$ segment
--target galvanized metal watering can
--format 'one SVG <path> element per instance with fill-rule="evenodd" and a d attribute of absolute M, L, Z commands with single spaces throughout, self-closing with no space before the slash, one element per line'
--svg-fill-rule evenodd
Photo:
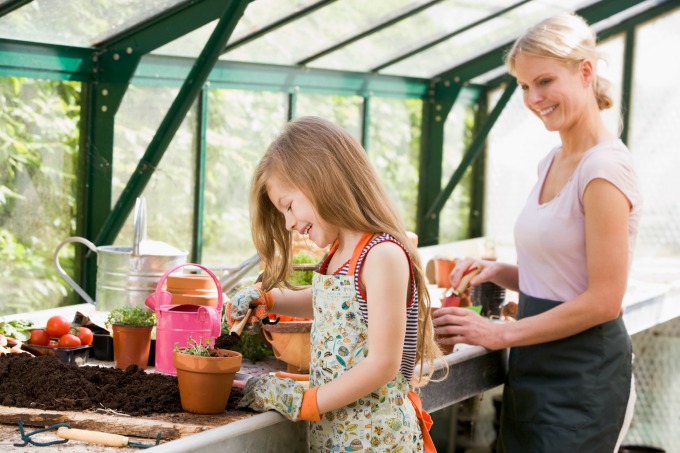
<path fill-rule="evenodd" d="M 176 375 L 176 369 L 173 364 L 173 353 L 176 342 L 179 348 L 186 347 L 189 337 L 203 344 L 208 341 L 212 341 L 220 335 L 223 303 L 223 294 L 219 280 L 214 273 L 207 268 L 198 264 L 184 263 L 173 267 L 167 271 L 158 282 L 155 291 L 147 297 L 145 303 L 147 307 L 155 311 L 157 320 L 156 331 L 156 344 L 155 367 L 156 371 Z M 167 276 L 184 266 L 197 267 L 205 271 L 213 280 L 217 288 L 218 300 L 217 306 L 191 305 L 186 304 L 178 305 L 172 305 L 172 294 L 162 289 Z"/>
<path fill-rule="evenodd" d="M 87 239 L 80 237 L 70 237 L 61 242 L 56 248 L 53 259 L 55 267 L 64 280 L 87 302 L 93 304 L 100 310 L 105 311 L 128 306 L 142 306 L 149 294 L 153 292 L 159 279 L 166 270 L 181 263 L 185 263 L 188 253 L 165 243 L 146 240 L 146 206 L 143 198 L 137 198 L 134 214 L 134 237 L 132 246 L 96 246 Z M 81 243 L 97 254 L 96 296 L 94 300 L 64 271 L 59 262 L 59 254 L 62 247 L 69 243 Z"/>

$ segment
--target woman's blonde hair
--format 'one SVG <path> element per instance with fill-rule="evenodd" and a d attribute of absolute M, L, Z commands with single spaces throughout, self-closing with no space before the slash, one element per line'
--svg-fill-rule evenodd
<path fill-rule="evenodd" d="M 544 20 L 530 28 L 517 40 L 507 54 L 505 60 L 509 72 L 515 76 L 516 60 L 519 52 L 536 56 L 552 58 L 559 60 L 570 66 L 576 67 L 583 59 L 590 59 L 593 63 L 594 69 L 601 56 L 596 47 L 596 35 L 583 18 L 574 14 L 561 14 Z M 595 72 L 593 87 L 599 109 L 604 110 L 612 107 L 613 101 L 609 94 L 610 82 Z"/>
<path fill-rule="evenodd" d="M 253 177 L 250 198 L 251 229 L 255 247 L 264 265 L 263 288 L 269 290 L 276 286 L 292 287 L 289 280 L 292 270 L 292 233 L 286 229 L 284 217 L 269 200 L 266 183 L 272 176 L 298 189 L 310 200 L 317 214 L 325 221 L 342 229 L 374 233 L 388 233 L 399 241 L 407 250 L 412 262 L 413 274 L 419 295 L 419 331 L 416 363 L 420 364 L 421 372 L 413 385 L 424 385 L 431 377 L 435 362 L 442 354 L 434 339 L 434 331 L 430 315 L 430 300 L 417 250 L 408 238 L 402 221 L 374 170 L 362 146 L 344 129 L 322 118 L 305 116 L 288 123 L 281 134 L 273 141 L 257 166 Z"/>

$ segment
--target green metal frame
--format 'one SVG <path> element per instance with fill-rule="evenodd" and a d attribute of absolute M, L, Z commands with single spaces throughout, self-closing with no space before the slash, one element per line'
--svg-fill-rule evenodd
<path fill-rule="evenodd" d="M 298 66 L 288 66 L 222 61 L 216 57 L 336 1 L 322 0 L 263 27 L 258 31 L 227 44 L 234 27 L 250 0 L 193 0 L 184 2 L 89 48 L 49 45 L 0 39 L 0 75 L 66 80 L 83 82 L 81 116 L 81 150 L 83 157 L 80 173 L 82 203 L 77 222 L 78 234 L 95 240 L 97 244 L 112 243 L 130 212 L 136 198 L 142 191 L 189 108 L 200 97 L 199 141 L 197 154 L 196 219 L 191 257 L 199 262 L 202 243 L 202 187 L 205 168 L 205 114 L 208 97 L 204 82 L 210 82 L 210 88 L 281 91 L 289 94 L 288 120 L 295 117 L 298 92 L 363 96 L 362 144 L 368 149 L 371 97 L 381 97 L 423 99 L 423 115 L 417 228 L 422 246 L 438 243 L 439 213 L 469 165 L 475 165 L 472 191 L 474 210 L 481 212 L 479 191 L 485 136 L 513 90 L 509 87 L 480 129 L 445 188 L 441 189 L 444 122 L 456 100 L 470 102 L 470 80 L 502 65 L 503 54 L 513 42 L 508 42 L 439 74 L 431 80 L 383 75 L 376 72 L 530 1 L 521 0 L 463 28 L 449 33 L 380 65 L 365 73 L 308 68 L 301 66 L 368 36 L 432 6 L 440 0 L 428 1 L 303 59 Z M 130 83 L 145 85 L 180 86 L 180 92 L 115 206 L 111 207 L 111 185 L 115 115 Z M 677 8 L 678 0 L 669 0 L 655 5 L 597 33 L 600 40 L 625 31 L 626 39 L 623 87 L 624 141 L 628 137 L 635 37 L 634 29 L 638 24 Z M 216 19 L 221 21 L 198 59 L 148 55 L 151 51 Z M 591 23 L 596 23 L 639 4 L 644 0 L 602 0 L 575 11 Z M 91 256 L 84 271 L 86 290 L 93 293 L 94 263 Z M 15 0 L 0 6 L 0 15 L 27 4 L 31 0 Z M 470 218 L 470 235 L 481 232 L 482 217 Z M 507 81 L 506 75 L 487 83 L 486 89 Z M 484 116 L 484 100 L 473 100 L 480 104 L 479 118 Z"/>
<path fill-rule="evenodd" d="M 0 17 L 1 17 L 27 4 L 32 2 L 34 0 L 9 0 L 0 6 Z"/>
<path fill-rule="evenodd" d="M 202 263 L 203 235 L 203 226 L 205 199 L 204 194 L 205 190 L 206 168 L 207 145 L 206 138 L 207 134 L 208 110 L 209 101 L 208 88 L 207 84 L 203 88 L 199 97 L 198 106 L 199 113 L 197 121 L 197 135 L 198 139 L 196 145 L 196 176 L 194 194 L 194 216 L 192 248 L 191 253 L 191 261 L 194 263 Z"/>

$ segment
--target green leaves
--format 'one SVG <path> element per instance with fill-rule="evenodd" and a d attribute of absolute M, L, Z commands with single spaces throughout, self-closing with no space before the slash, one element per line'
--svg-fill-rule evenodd
<path fill-rule="evenodd" d="M 118 325 L 138 327 L 147 326 L 154 326 L 156 322 L 156 318 L 155 313 L 150 311 L 144 307 L 123 307 L 112 310 L 109 314 L 106 321 L 106 325 Z"/>

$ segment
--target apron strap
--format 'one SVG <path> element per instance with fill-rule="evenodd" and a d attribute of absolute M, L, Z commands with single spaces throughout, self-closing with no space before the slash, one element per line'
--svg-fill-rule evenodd
<path fill-rule="evenodd" d="M 423 439 L 423 445 L 425 453 L 436 453 L 436 449 L 429 432 L 433 422 L 431 416 L 422 407 L 422 402 L 418 394 L 416 394 L 413 390 L 409 390 L 407 396 L 413 405 L 417 417 L 420 425 L 421 432 Z"/>
<path fill-rule="evenodd" d="M 351 257 L 347 274 L 349 276 L 354 276 L 357 264 L 362 252 L 371 240 L 375 233 L 368 233 L 364 233 L 363 235 L 357 244 Z"/>

